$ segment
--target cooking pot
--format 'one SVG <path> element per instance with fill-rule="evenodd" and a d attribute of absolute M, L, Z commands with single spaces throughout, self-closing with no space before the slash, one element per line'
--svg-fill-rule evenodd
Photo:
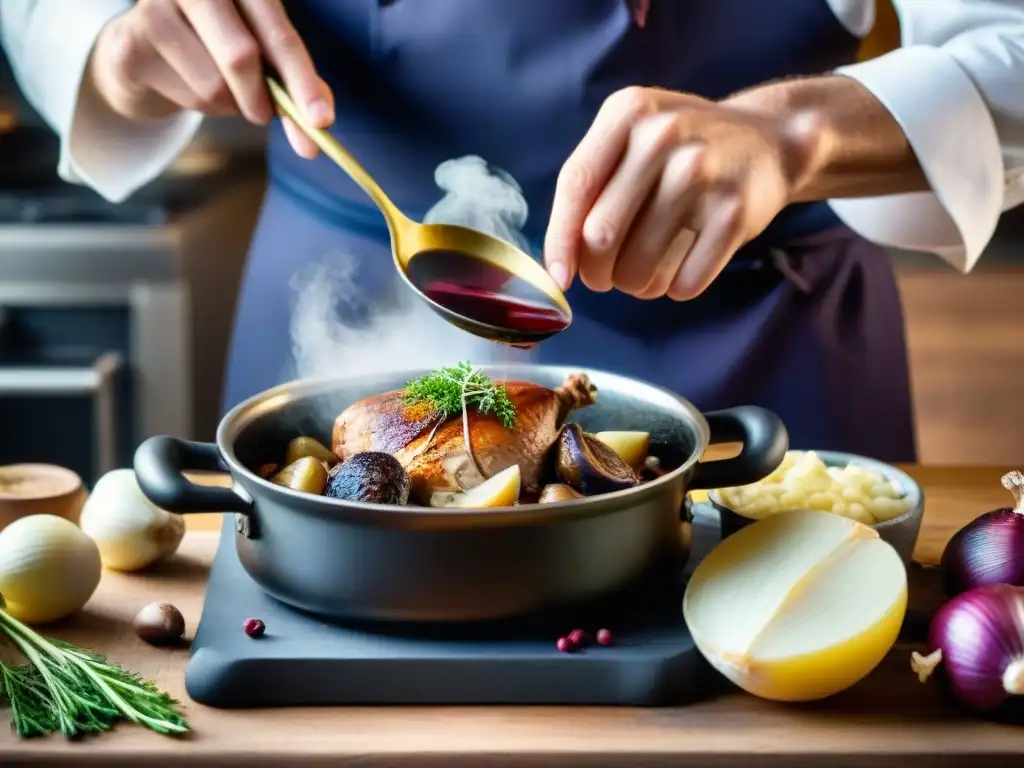
<path fill-rule="evenodd" d="M 686 400 L 666 390 L 620 375 L 578 368 L 524 365 L 482 369 L 494 378 L 522 379 L 555 389 L 571 373 L 586 373 L 597 388 L 597 403 L 569 415 L 587 431 L 638 430 L 651 432 L 651 451 L 669 472 L 641 486 L 608 494 L 548 504 L 472 510 L 370 504 L 309 495 L 270 483 L 249 469 L 280 455 L 291 438 L 307 434 L 328 445 L 334 418 L 347 406 L 367 396 L 398 389 L 427 371 L 407 371 L 356 378 L 294 381 L 259 394 L 233 408 L 218 426 L 216 444 L 197 443 L 166 436 L 150 437 L 136 451 L 134 466 L 143 493 L 158 506 L 175 513 L 229 512 L 236 516 L 235 546 L 245 570 L 269 595 L 302 610 L 344 620 L 423 622 L 477 621 L 522 616 L 562 605 L 589 601 L 641 582 L 646 575 L 684 565 L 688 554 L 686 491 L 747 484 L 764 478 L 780 464 L 788 447 L 788 434 L 777 416 L 761 408 L 746 406 L 703 414 Z M 201 486 L 187 480 L 184 471 L 219 470 L 231 473 L 233 488 Z M 742 442 L 741 454 L 726 460 L 697 463 L 709 444 Z"/>

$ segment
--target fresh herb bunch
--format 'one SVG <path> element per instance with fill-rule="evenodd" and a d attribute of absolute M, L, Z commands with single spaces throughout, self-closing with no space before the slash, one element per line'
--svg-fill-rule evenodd
<path fill-rule="evenodd" d="M 69 738 L 110 730 L 119 720 L 129 720 L 164 734 L 181 734 L 190 730 L 187 722 L 177 709 L 177 702 L 153 684 L 107 661 L 105 657 L 60 641 L 43 637 L 10 615 L 0 607 L 0 634 L 29 660 L 21 665 L 0 664 L 0 705 L 11 709 L 11 725 L 22 738 L 30 738 L 58 731 Z"/>
<path fill-rule="evenodd" d="M 493 413 L 506 428 L 513 429 L 516 419 L 515 408 L 508 396 L 504 386 L 494 383 L 488 376 L 468 362 L 462 362 L 455 366 L 442 368 L 435 372 L 408 382 L 404 392 L 405 401 L 411 403 L 429 402 L 445 419 L 461 412 L 467 407 L 473 406 L 482 415 Z"/>

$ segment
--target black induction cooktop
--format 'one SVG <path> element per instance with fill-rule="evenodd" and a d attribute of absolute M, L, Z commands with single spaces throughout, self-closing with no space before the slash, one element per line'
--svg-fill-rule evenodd
<path fill-rule="evenodd" d="M 685 574 L 675 582 L 648 586 L 643 594 L 635 593 L 560 615 L 474 626 L 361 627 L 335 623 L 294 610 L 263 592 L 244 571 L 235 551 L 233 520 L 228 515 L 209 580 L 201 621 L 194 640 L 185 680 L 188 694 L 199 703 L 222 708 L 274 706 L 396 704 L 651 705 L 682 704 L 696 697 L 710 676 L 680 613 Z M 614 631 L 614 643 L 606 647 L 591 645 L 571 655 L 557 651 L 556 639 L 577 627 L 593 632 L 601 625 Z M 717 541 L 717 528 L 695 512 L 692 564 Z M 267 628 L 263 638 L 249 638 L 242 629 L 246 618 L 260 618 Z"/>

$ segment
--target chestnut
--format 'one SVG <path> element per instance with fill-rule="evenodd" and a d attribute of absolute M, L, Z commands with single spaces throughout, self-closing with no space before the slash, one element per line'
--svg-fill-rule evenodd
<path fill-rule="evenodd" d="M 393 455 L 381 452 L 364 452 L 355 454 L 343 463 L 336 466 L 330 472 L 325 495 L 333 498 L 371 503 L 405 505 L 408 501 L 411 488 L 411 480 L 405 469 Z"/>
<path fill-rule="evenodd" d="M 139 638 L 153 645 L 171 644 L 177 641 L 183 636 L 185 629 L 185 620 L 179 609 L 168 603 L 155 602 L 145 606 L 138 612 L 133 621 L 133 629 Z"/>

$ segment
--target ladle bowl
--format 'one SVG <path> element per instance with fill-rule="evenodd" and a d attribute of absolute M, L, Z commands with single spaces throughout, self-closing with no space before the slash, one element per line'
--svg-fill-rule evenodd
<path fill-rule="evenodd" d="M 389 230 L 394 261 L 402 280 L 438 314 L 453 325 L 482 338 L 515 346 L 531 346 L 568 327 L 572 319 L 571 310 L 561 289 L 539 262 L 510 243 L 480 231 L 452 224 L 424 224 L 410 219 L 394 204 L 373 178 L 340 142 L 326 130 L 311 125 L 303 116 L 285 89 L 274 76 L 267 76 L 270 93 L 280 113 L 293 121 L 323 152 L 355 181 L 371 198 L 385 219 Z"/>

